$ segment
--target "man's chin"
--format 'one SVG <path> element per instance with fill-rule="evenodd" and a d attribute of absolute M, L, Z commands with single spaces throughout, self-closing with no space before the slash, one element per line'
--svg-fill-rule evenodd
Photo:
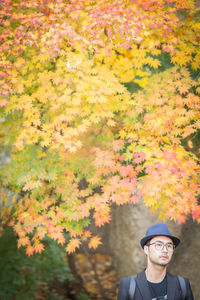
<path fill-rule="evenodd" d="M 167 266 L 169 264 L 169 260 L 160 260 L 159 263 L 161 266 Z"/>

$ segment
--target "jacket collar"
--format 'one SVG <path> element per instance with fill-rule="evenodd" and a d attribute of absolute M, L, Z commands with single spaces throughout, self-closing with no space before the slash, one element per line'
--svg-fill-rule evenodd
<path fill-rule="evenodd" d="M 137 285 L 141 295 L 144 300 L 152 300 L 151 294 L 149 289 L 148 284 L 145 273 L 145 271 L 143 271 L 137 275 L 136 279 Z M 177 282 L 178 281 L 174 280 L 174 276 L 168 273 L 167 274 L 167 296 L 169 300 L 175 300 L 175 294 L 177 286 Z"/>
<path fill-rule="evenodd" d="M 139 289 L 141 295 L 143 299 L 148 300 L 152 300 L 152 299 L 148 285 L 147 279 L 146 278 L 145 271 L 144 271 L 140 273 L 139 273 L 136 278 L 136 282 Z"/>

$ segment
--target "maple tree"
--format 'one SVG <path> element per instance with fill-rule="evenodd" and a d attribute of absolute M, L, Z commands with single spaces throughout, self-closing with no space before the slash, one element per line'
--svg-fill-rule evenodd
<path fill-rule="evenodd" d="M 111 204 L 137 203 L 142 196 L 146 205 L 163 219 L 167 217 L 183 223 L 187 215 L 192 214 L 194 220 L 200 221 L 200 207 L 198 203 L 199 188 L 198 183 L 199 179 L 198 150 L 193 151 L 199 133 L 199 107 L 200 81 L 198 76 L 200 59 L 199 43 L 200 19 L 199 9 L 193 0 L 169 0 L 133 1 L 129 0 L 85 1 L 44 0 L 24 1 L 5 0 L 0 2 L 1 78 L 0 82 L 1 94 L 0 102 L 1 110 L 0 134 L 2 159 L 0 182 L 1 182 L 1 231 L 6 223 L 14 228 L 19 237 L 18 246 L 26 246 L 28 256 L 35 252 L 41 252 L 44 248 L 42 240 L 46 235 L 55 240 L 60 244 L 66 244 L 64 232 L 70 233 L 71 239 L 66 248 L 68 254 L 79 247 L 82 241 L 88 240 L 89 246 L 95 248 L 100 244 L 100 238 L 91 236 L 87 228 L 92 216 L 99 227 L 110 220 Z"/>

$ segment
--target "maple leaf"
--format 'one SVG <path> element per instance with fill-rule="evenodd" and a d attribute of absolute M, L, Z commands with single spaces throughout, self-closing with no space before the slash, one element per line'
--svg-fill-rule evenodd
<path fill-rule="evenodd" d="M 19 222 L 23 222 L 24 220 L 24 214 L 22 213 L 20 214 L 19 215 L 17 218 Z"/>
<path fill-rule="evenodd" d="M 72 238 L 66 248 L 67 253 L 69 253 L 69 254 L 75 251 L 76 248 L 79 248 L 81 242 L 80 239 L 76 238 L 73 238 L 73 240 Z"/>
<path fill-rule="evenodd" d="M 41 253 L 44 249 L 44 245 L 41 243 L 37 243 L 34 248 L 35 249 L 35 253 Z"/>
<path fill-rule="evenodd" d="M 32 245 L 28 245 L 26 249 L 26 254 L 29 256 L 31 256 L 34 252 L 35 249 L 34 248 Z"/>
<path fill-rule="evenodd" d="M 91 238 L 89 244 L 88 243 L 89 248 L 94 248 L 95 249 L 101 244 L 102 244 L 100 237 L 96 236 L 95 236 Z"/>
<path fill-rule="evenodd" d="M 185 223 L 186 219 L 186 215 L 185 214 L 181 214 L 177 217 L 178 221 L 178 224 Z"/>
<path fill-rule="evenodd" d="M 5 98 L 1 98 L 3 99 L 0 99 L 0 107 L 2 107 L 6 106 L 6 105 L 8 102 L 9 101 Z"/>
<path fill-rule="evenodd" d="M 82 237 L 83 240 L 86 240 L 91 237 L 91 232 L 89 231 L 85 231 Z"/>
<path fill-rule="evenodd" d="M 110 217 L 109 213 L 105 212 L 101 212 L 100 209 L 98 212 L 98 210 L 94 213 L 95 225 L 100 227 L 104 225 L 105 223 L 109 223 L 111 219 L 111 215 Z"/>
<path fill-rule="evenodd" d="M 117 152 L 117 151 L 121 150 L 122 146 L 124 145 L 124 141 L 119 140 L 115 140 L 113 144 L 113 150 Z"/>
<path fill-rule="evenodd" d="M 135 164 L 136 163 L 140 163 L 145 160 L 145 153 L 144 152 L 140 152 L 138 153 L 136 151 L 133 155 Z"/>
<path fill-rule="evenodd" d="M 127 165 L 129 166 L 120 166 L 119 169 L 120 173 L 121 171 L 122 176 L 127 176 L 131 173 L 133 172 L 133 166 L 131 165 Z"/>
<path fill-rule="evenodd" d="M 192 216 L 194 220 L 200 218 L 200 211 L 199 207 L 198 207 L 194 209 L 192 213 Z"/>
<path fill-rule="evenodd" d="M 18 239 L 18 248 L 21 246 L 25 246 L 29 244 L 29 237 L 25 236 L 27 237 L 22 237 Z"/>
<path fill-rule="evenodd" d="M 20 57 L 19 57 L 14 64 L 14 66 L 18 69 L 20 69 L 25 63 L 26 62 L 24 58 Z"/>
<path fill-rule="evenodd" d="M 42 238 L 43 239 L 46 233 L 46 230 L 40 230 L 38 234 L 38 235 L 41 241 Z"/>
<path fill-rule="evenodd" d="M 63 234 L 61 235 L 59 235 L 57 243 L 59 244 L 64 245 L 66 241 Z"/>

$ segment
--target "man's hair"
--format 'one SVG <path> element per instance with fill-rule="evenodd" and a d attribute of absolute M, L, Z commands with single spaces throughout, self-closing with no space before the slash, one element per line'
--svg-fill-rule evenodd
<path fill-rule="evenodd" d="M 153 237 L 149 239 L 148 239 L 144 245 L 145 247 L 145 245 L 148 246 L 148 245 L 152 239 Z"/>

